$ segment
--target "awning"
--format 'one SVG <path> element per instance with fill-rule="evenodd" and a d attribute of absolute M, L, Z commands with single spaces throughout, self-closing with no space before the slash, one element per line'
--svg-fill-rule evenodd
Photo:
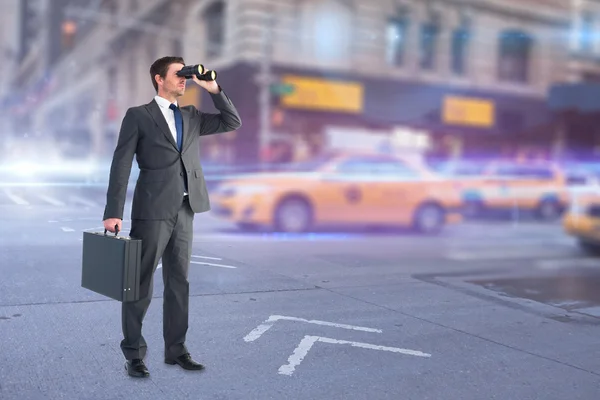
<path fill-rule="evenodd" d="M 548 101 L 549 108 L 554 111 L 577 111 L 583 113 L 588 113 L 600 111 L 600 83 L 572 83 L 568 84 L 562 84 L 554 85 L 550 90 Z"/>

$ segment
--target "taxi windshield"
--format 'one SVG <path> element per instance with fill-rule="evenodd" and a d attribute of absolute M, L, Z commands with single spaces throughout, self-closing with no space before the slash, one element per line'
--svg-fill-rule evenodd
<path fill-rule="evenodd" d="M 282 165 L 281 168 L 287 171 L 305 171 L 309 172 L 318 170 L 326 165 L 336 158 L 336 154 L 330 153 L 326 153 L 310 159 L 304 161 L 298 162 L 293 162 L 287 163 Z"/>

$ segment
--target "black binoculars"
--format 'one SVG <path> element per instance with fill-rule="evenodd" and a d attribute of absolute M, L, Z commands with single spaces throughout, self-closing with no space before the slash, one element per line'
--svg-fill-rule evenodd
<path fill-rule="evenodd" d="M 216 79 L 217 75 L 216 71 L 210 70 L 206 70 L 202 64 L 195 65 L 190 65 L 184 66 L 181 70 L 177 72 L 177 76 L 184 77 L 187 79 L 192 79 L 193 76 L 195 76 L 200 80 L 208 81 L 212 81 Z"/>

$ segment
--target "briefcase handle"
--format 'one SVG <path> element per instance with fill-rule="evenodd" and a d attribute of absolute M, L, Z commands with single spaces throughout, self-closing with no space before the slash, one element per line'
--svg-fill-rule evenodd
<path fill-rule="evenodd" d="M 116 223 L 115 228 L 115 237 L 117 236 L 119 232 L 118 226 Z M 105 227 L 104 232 L 105 237 L 107 234 L 107 230 Z"/>

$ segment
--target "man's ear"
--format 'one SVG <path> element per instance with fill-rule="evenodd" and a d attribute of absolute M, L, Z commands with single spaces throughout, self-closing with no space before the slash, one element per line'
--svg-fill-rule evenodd
<path fill-rule="evenodd" d="M 158 74 L 157 73 L 154 77 L 154 78 L 157 83 L 157 84 L 161 83 L 161 82 L 163 78 Z"/>

